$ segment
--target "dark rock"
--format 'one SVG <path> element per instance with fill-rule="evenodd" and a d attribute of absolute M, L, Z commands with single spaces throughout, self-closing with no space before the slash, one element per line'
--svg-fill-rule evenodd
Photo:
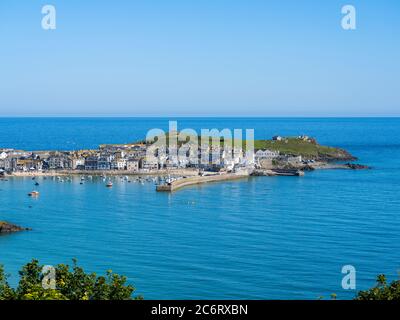
<path fill-rule="evenodd" d="M 319 154 L 314 160 L 326 162 L 343 161 L 354 161 L 359 160 L 347 151 L 343 149 L 337 148 L 334 150 L 336 151 L 331 154 Z"/>
<path fill-rule="evenodd" d="M 356 170 L 371 169 L 370 167 L 366 165 L 357 164 L 349 163 L 344 164 L 351 169 Z"/>
<path fill-rule="evenodd" d="M 11 233 L 15 232 L 31 230 L 32 229 L 22 227 L 15 225 L 2 221 L 0 221 L 0 234 L 7 233 Z"/>

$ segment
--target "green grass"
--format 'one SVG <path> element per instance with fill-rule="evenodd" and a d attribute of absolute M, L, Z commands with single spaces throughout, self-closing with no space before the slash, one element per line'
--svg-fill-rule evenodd
<path fill-rule="evenodd" d="M 300 155 L 306 157 L 315 157 L 323 155 L 327 156 L 336 157 L 338 153 L 343 152 L 339 149 L 331 147 L 323 146 L 299 139 L 295 138 L 286 138 L 280 141 L 268 140 L 255 140 L 255 150 L 263 149 L 267 149 L 271 150 L 278 151 L 282 154 Z"/>
<path fill-rule="evenodd" d="M 281 155 L 287 155 L 302 156 L 309 159 L 318 159 L 322 158 L 329 159 L 350 159 L 352 156 L 344 150 L 334 147 L 324 146 L 308 141 L 303 140 L 296 137 L 285 137 L 281 141 L 269 140 L 254 140 L 254 148 L 256 151 L 262 149 L 267 149 L 275 151 L 279 151 Z M 167 145 L 169 144 L 169 139 L 172 138 L 176 139 L 177 133 L 170 133 L 166 135 Z M 246 148 L 246 141 L 242 141 L 242 146 L 245 151 Z M 184 142 L 178 142 L 178 147 L 187 142 L 189 138 Z M 225 141 L 226 144 L 230 143 L 232 146 L 232 139 Z M 224 141 L 222 137 L 220 140 L 221 147 Z M 200 137 L 198 137 L 198 144 L 201 145 Z"/>

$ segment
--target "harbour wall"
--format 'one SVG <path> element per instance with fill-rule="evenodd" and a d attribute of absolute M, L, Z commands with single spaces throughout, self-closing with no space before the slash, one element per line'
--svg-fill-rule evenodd
<path fill-rule="evenodd" d="M 219 174 L 215 175 L 199 176 L 179 179 L 174 181 L 169 184 L 165 184 L 157 186 L 156 190 L 162 192 L 172 192 L 176 190 L 187 186 L 205 183 L 224 181 L 234 180 L 246 178 L 250 176 L 247 174 Z"/>

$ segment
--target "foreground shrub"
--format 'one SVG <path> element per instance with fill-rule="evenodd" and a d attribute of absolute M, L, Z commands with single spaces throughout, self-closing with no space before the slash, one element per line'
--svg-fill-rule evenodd
<path fill-rule="evenodd" d="M 377 278 L 377 282 L 376 286 L 368 290 L 362 291 L 358 293 L 355 299 L 358 300 L 400 300 L 400 280 L 393 281 L 389 284 L 388 284 L 385 276 L 380 274 Z"/>
<path fill-rule="evenodd" d="M 39 264 L 39 260 L 33 260 L 26 264 L 19 272 L 20 279 L 17 288 L 10 287 L 3 267 L 0 264 L 0 300 L 123 300 L 142 299 L 138 296 L 133 298 L 134 287 L 126 283 L 126 277 L 114 273 L 110 270 L 106 272 L 106 276 L 97 276 L 96 273 L 85 273 L 81 267 L 78 267 L 75 259 L 72 266 L 61 264 L 54 267 L 55 271 L 55 278 L 52 283 L 49 279 L 49 272 L 43 272 L 43 266 Z"/>

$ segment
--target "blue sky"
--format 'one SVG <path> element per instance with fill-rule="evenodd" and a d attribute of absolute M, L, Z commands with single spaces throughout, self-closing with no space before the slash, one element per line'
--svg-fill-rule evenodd
<path fill-rule="evenodd" d="M 239 0 L 190 0 L 74 1 L 1 0 L 0 8 L 0 115 L 80 114 L 157 115 L 265 115 L 269 116 L 400 115 L 400 97 L 399 82 L 400 66 L 400 2 L 395 0 L 355 1 L 322 0 L 318 1 L 284 0 L 275 1 Z M 53 4 L 57 10 L 57 30 L 45 32 L 41 27 L 41 7 L 46 4 Z M 341 6 L 353 4 L 357 10 L 357 30 L 346 31 L 341 28 Z"/>

